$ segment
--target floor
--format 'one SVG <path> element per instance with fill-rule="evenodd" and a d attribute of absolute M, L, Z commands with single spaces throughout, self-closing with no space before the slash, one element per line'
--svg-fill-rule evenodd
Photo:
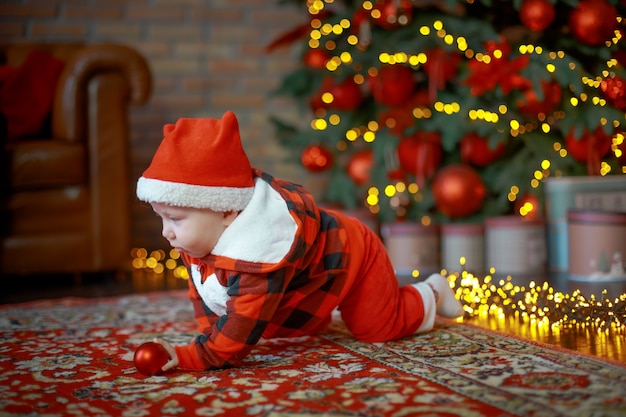
<path fill-rule="evenodd" d="M 77 276 L 64 274 L 43 276 L 15 277 L 2 277 L 4 289 L 0 295 L 0 304 L 9 304 L 31 301 L 46 298 L 77 297 L 103 297 L 127 294 L 188 288 L 185 280 L 177 279 L 169 275 L 160 275 L 138 272 L 122 274 L 97 274 Z"/>
<path fill-rule="evenodd" d="M 78 277 L 67 275 L 40 277 L 2 277 L 4 289 L 0 295 L 0 304 L 12 304 L 46 298 L 57 298 L 70 296 L 79 297 L 98 297 L 186 288 L 186 281 L 169 276 L 141 273 L 129 273 L 121 275 L 95 275 Z M 582 353 L 616 361 L 626 364 L 626 329 L 608 332 L 586 327 L 573 326 L 566 328 L 553 329 L 548 326 L 540 326 L 524 323 L 512 317 L 502 318 L 485 317 L 483 318 L 473 318 L 467 321 L 470 324 L 503 332 L 519 337 L 578 351 Z"/>

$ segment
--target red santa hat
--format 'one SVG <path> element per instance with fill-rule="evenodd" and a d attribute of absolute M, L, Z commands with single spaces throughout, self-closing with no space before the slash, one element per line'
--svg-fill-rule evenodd
<path fill-rule="evenodd" d="M 196 119 L 181 118 L 175 124 L 166 124 L 163 129 L 164 137 L 153 158 L 151 163 L 137 183 L 137 196 L 141 201 L 161 203 L 182 207 L 209 208 L 215 211 L 243 210 L 251 199 L 254 189 L 254 183 L 251 165 L 242 147 L 237 119 L 233 113 L 228 110 L 221 119 L 200 118 Z"/>

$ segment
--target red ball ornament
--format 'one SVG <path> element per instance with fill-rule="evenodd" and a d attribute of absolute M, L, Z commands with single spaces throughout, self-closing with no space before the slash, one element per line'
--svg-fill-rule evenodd
<path fill-rule="evenodd" d="M 583 163 L 592 161 L 598 161 L 610 151 L 612 140 L 611 136 L 605 133 L 602 127 L 597 127 L 592 134 L 586 129 L 581 137 L 577 137 L 576 138 L 573 127 L 565 138 L 565 145 L 566 149 L 571 156 L 578 161 Z"/>
<path fill-rule="evenodd" d="M 437 210 L 446 215 L 452 218 L 460 218 L 472 214 L 481 208 L 486 194 L 486 188 L 479 174 L 472 168 L 466 165 L 460 164 L 448 165 L 440 170 L 436 175 L 432 184 L 432 192 L 434 197 Z"/>
<path fill-rule="evenodd" d="M 411 136 L 402 138 L 398 144 L 397 152 L 400 165 L 405 171 L 414 175 L 418 180 L 418 182 L 423 182 L 423 178 L 430 178 L 438 168 L 442 160 L 443 152 L 441 145 L 441 137 L 439 133 L 433 132 L 418 132 Z"/>
<path fill-rule="evenodd" d="M 371 15 L 374 22 L 377 25 L 388 30 L 406 25 L 411 21 L 413 12 L 411 0 L 384 0 L 377 2 L 372 10 Z"/>
<path fill-rule="evenodd" d="M 525 26 L 534 31 L 541 31 L 547 28 L 551 24 L 555 17 L 555 9 L 553 4 L 547 0 L 524 0 L 519 10 L 520 19 Z"/>
<path fill-rule="evenodd" d="M 571 13 L 569 19 L 569 26 L 575 38 L 586 45 L 597 46 L 612 38 L 615 29 L 617 25 L 617 12 L 614 6 L 609 3 L 605 0 L 581 0 L 574 10 Z"/>
<path fill-rule="evenodd" d="M 415 85 L 416 84 L 413 72 L 411 69 L 403 65 L 396 64 L 383 66 L 375 76 L 370 76 L 369 81 L 370 90 L 375 100 L 382 105 L 391 106 L 396 106 L 405 102 L 408 98 L 412 96 Z"/>
<path fill-rule="evenodd" d="M 539 115 L 539 114 L 550 115 L 561 102 L 562 94 L 562 87 L 555 81 L 541 81 L 543 95 L 543 99 L 541 101 L 535 92 L 532 88 L 525 89 L 523 93 L 524 97 L 523 99 L 518 100 L 518 110 L 525 115 L 533 117 Z"/>
<path fill-rule="evenodd" d="M 156 375 L 162 372 L 162 368 L 169 360 L 169 355 L 166 349 L 161 345 L 155 342 L 146 342 L 139 346 L 135 352 L 133 361 L 137 371 L 146 376 L 151 376 Z"/>
<path fill-rule="evenodd" d="M 347 165 L 347 173 L 358 186 L 369 181 L 373 164 L 373 153 L 370 149 L 358 151 L 353 154 Z"/>
<path fill-rule="evenodd" d="M 308 49 L 303 58 L 303 63 L 307 66 L 311 68 L 321 69 L 325 69 L 327 61 L 330 59 L 330 54 L 325 50 L 317 48 L 313 49 Z"/>
<path fill-rule="evenodd" d="M 499 158 L 505 152 L 505 143 L 503 142 L 498 143 L 495 147 L 490 146 L 488 140 L 475 133 L 471 133 L 464 136 L 461 140 L 460 144 L 461 160 L 465 163 L 476 166 L 483 167 L 488 165 Z"/>
<path fill-rule="evenodd" d="M 341 110 L 353 110 L 359 107 L 362 100 L 362 95 L 360 87 L 352 78 L 347 78 L 347 79 L 334 87 L 330 91 L 334 98 L 334 101 L 330 104 L 331 108 L 335 108 Z"/>
<path fill-rule="evenodd" d="M 333 155 L 326 147 L 317 145 L 306 146 L 301 155 L 301 161 L 304 167 L 313 172 L 321 172 L 332 167 L 333 161 Z"/>
<path fill-rule="evenodd" d="M 399 106 L 385 108 L 378 113 L 378 120 L 380 125 L 383 125 L 390 129 L 390 132 L 398 136 L 403 136 L 407 128 L 414 126 L 416 119 L 414 115 L 414 110 L 428 108 L 432 105 L 429 93 L 427 89 L 419 89 L 401 105 Z"/>
<path fill-rule="evenodd" d="M 328 77 L 323 80 L 319 93 L 319 99 L 323 103 L 323 107 L 331 108 L 339 110 L 354 110 L 359 106 L 362 100 L 362 95 L 360 87 L 351 76 L 342 81 L 336 80 L 332 77 Z M 328 93 L 327 99 L 323 96 Z"/>
<path fill-rule="evenodd" d="M 625 90 L 626 86 L 626 80 L 618 76 L 614 76 L 605 79 L 600 83 L 600 88 L 608 102 L 613 106 L 618 109 L 622 111 L 626 111 L 626 94 Z"/>
<path fill-rule="evenodd" d="M 445 89 L 445 83 L 456 77 L 459 71 L 459 67 L 462 57 L 458 52 L 447 52 L 440 48 L 436 48 L 426 52 L 427 60 L 423 66 L 425 72 L 428 76 L 430 82 L 434 83 L 435 87 L 441 89 Z"/>

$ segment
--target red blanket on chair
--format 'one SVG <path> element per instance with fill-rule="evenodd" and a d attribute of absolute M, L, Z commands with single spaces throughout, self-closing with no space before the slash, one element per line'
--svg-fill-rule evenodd
<path fill-rule="evenodd" d="M 8 140 L 34 136 L 42 133 L 51 110 L 58 80 L 64 65 L 62 61 L 43 51 L 33 50 L 26 58 L 19 67 L 0 66 L 0 111 L 5 117 L 7 121 L 7 136 Z"/>

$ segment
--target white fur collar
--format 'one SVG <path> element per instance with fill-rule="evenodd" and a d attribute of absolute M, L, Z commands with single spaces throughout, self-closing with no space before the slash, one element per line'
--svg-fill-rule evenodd
<path fill-rule="evenodd" d="M 252 198 L 246 207 L 226 229 L 218 241 L 212 252 L 213 255 L 251 262 L 278 263 L 285 257 L 291 248 L 297 232 L 297 225 L 288 209 L 286 202 L 277 191 L 272 188 L 270 184 L 260 178 L 255 178 L 255 188 Z"/>
<path fill-rule="evenodd" d="M 196 289 L 206 305 L 208 306 L 211 311 L 220 316 L 226 314 L 226 306 L 230 297 L 227 292 L 228 289 L 220 284 L 215 273 L 207 277 L 203 283 L 202 280 L 202 274 L 197 264 L 191 264 L 191 277 Z"/>

